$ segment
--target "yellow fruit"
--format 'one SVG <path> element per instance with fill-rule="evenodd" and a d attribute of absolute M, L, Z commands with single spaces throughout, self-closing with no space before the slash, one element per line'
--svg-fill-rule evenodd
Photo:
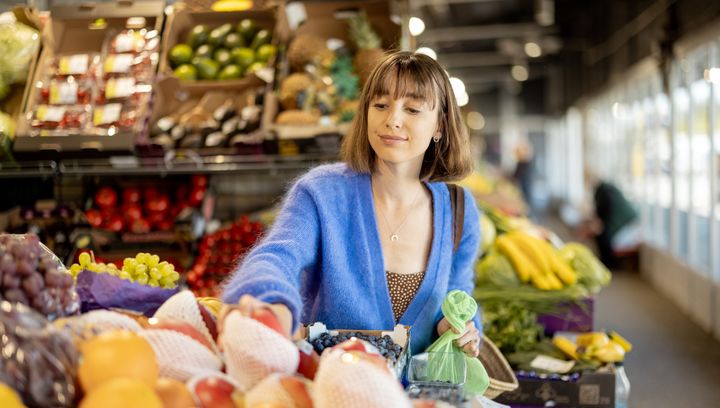
<path fill-rule="evenodd" d="M 0 407 L 7 408 L 27 408 L 23 403 L 21 399 L 14 389 L 4 383 L 0 383 Z"/>
<path fill-rule="evenodd" d="M 626 352 L 630 352 L 632 349 L 632 343 L 630 343 L 630 342 L 615 331 L 611 331 L 609 335 L 611 340 L 615 342 L 621 346 L 624 350 Z"/>
<path fill-rule="evenodd" d="M 78 370 L 78 375 L 83 389 L 88 393 L 105 382 L 120 377 L 134 379 L 144 383 L 149 387 L 154 387 L 157 381 L 159 370 L 153 349 L 145 339 L 133 333 L 125 331 L 113 331 L 104 333 L 85 342 L 80 345 L 82 360 Z"/>
<path fill-rule="evenodd" d="M 609 342 L 608 336 L 603 332 L 590 332 L 586 333 L 579 334 L 576 340 L 577 347 L 583 347 L 587 348 L 592 347 L 599 347 L 603 346 Z"/>
<path fill-rule="evenodd" d="M 577 352 L 577 347 L 575 343 L 564 337 L 560 336 L 556 336 L 552 339 L 552 343 L 565 354 L 569 357 L 575 360 L 579 360 L 579 356 Z"/>
<path fill-rule="evenodd" d="M 155 408 L 163 408 L 162 402 L 151 386 L 142 381 L 128 378 L 116 378 L 102 384 L 87 394 L 80 404 L 79 408 L 121 408 L 132 407 Z"/>
<path fill-rule="evenodd" d="M 519 279 L 523 282 L 529 282 L 532 276 L 538 273 L 536 268 L 518 248 L 513 241 L 508 238 L 506 234 L 499 236 L 496 240 L 496 244 L 499 250 L 505 255 L 506 255 L 513 265 Z"/>
<path fill-rule="evenodd" d="M 548 275 L 551 273 L 549 261 L 541 250 L 535 245 L 536 238 L 532 237 L 521 231 L 512 231 L 506 234 L 528 258 L 537 268 L 543 275 Z"/>
<path fill-rule="evenodd" d="M 590 353 L 591 357 L 606 363 L 623 361 L 625 353 L 624 349 L 617 343 L 611 341 L 603 345 L 593 349 Z"/>
<path fill-rule="evenodd" d="M 164 408 L 188 408 L 195 407 L 196 404 L 190 391 L 184 383 L 175 379 L 163 377 L 160 378 L 155 386 L 155 393 L 159 396 Z"/>

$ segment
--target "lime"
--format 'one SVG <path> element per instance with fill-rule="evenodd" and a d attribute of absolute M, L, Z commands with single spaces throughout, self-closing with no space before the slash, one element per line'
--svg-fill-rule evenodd
<path fill-rule="evenodd" d="M 276 46 L 271 44 L 264 44 L 259 47 L 256 52 L 256 57 L 257 61 L 264 62 L 266 63 L 272 60 L 275 56 L 277 52 Z"/>
<path fill-rule="evenodd" d="M 234 48 L 231 52 L 231 56 L 234 63 L 243 68 L 247 67 L 255 61 L 255 54 L 253 50 L 249 48 L 240 47 L 238 48 Z"/>
<path fill-rule="evenodd" d="M 209 30 L 207 26 L 203 25 L 195 25 L 192 29 L 188 35 L 186 43 L 187 42 L 191 47 L 196 48 L 208 41 L 209 34 Z"/>
<path fill-rule="evenodd" d="M 224 47 L 228 49 L 232 49 L 238 47 L 242 47 L 246 46 L 244 38 L 239 34 L 234 32 L 230 32 L 225 38 L 224 43 Z"/>
<path fill-rule="evenodd" d="M 169 61 L 174 68 L 183 64 L 189 63 L 192 58 L 193 54 L 193 49 L 189 45 L 185 44 L 177 44 L 171 48 L 169 55 Z"/>
<path fill-rule="evenodd" d="M 242 75 L 242 70 L 239 66 L 234 64 L 231 64 L 224 67 L 220 73 L 218 74 L 217 79 L 221 80 L 236 79 L 240 78 Z"/>
<path fill-rule="evenodd" d="M 212 58 L 212 57 L 214 53 L 214 48 L 211 46 L 207 44 L 203 44 L 196 49 L 195 52 L 194 56 L 196 57 L 207 58 Z"/>
<path fill-rule="evenodd" d="M 260 62 L 255 62 L 251 64 L 250 64 L 245 71 L 245 75 L 250 74 L 255 72 L 265 67 L 266 66 L 264 63 Z"/>
<path fill-rule="evenodd" d="M 209 58 L 199 58 L 195 65 L 194 65 L 197 70 L 198 76 L 201 79 L 207 80 L 210 79 L 215 79 L 220 69 L 219 63 Z"/>
<path fill-rule="evenodd" d="M 251 42 L 255 35 L 258 30 L 257 27 L 253 21 L 249 19 L 242 19 L 238 24 L 236 30 L 239 34 L 243 36 L 247 43 Z"/>
<path fill-rule="evenodd" d="M 261 45 L 268 44 L 270 43 L 271 37 L 270 33 L 267 29 L 263 29 L 259 31 L 258 31 L 253 40 L 252 41 L 250 48 L 254 49 L 258 49 Z"/>
<path fill-rule="evenodd" d="M 231 58 L 231 54 L 229 50 L 223 48 L 219 48 L 221 49 L 216 50 L 213 56 L 215 61 L 219 63 L 221 67 L 223 67 L 231 63 L 232 62 Z"/>
<path fill-rule="evenodd" d="M 222 45 L 226 37 L 232 30 L 232 25 L 228 24 L 224 24 L 212 30 L 209 35 L 208 43 L 216 47 Z"/>
<path fill-rule="evenodd" d="M 174 71 L 174 75 L 181 80 L 187 80 L 185 81 L 193 80 L 197 80 L 197 72 L 196 68 L 192 65 L 188 64 L 184 64 L 177 67 Z"/>

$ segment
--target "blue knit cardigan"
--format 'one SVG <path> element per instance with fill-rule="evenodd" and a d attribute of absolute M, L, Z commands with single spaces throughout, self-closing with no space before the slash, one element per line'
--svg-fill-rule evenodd
<path fill-rule="evenodd" d="M 275 222 L 264 238 L 252 249 L 225 284 L 223 301 L 234 304 L 244 294 L 250 294 L 265 302 L 285 304 L 293 314 L 293 331 L 302 323 L 322 322 L 332 329 L 379 330 L 393 329 L 395 323 L 386 279 L 381 243 L 378 232 L 369 174 L 361 174 L 349 169 L 344 162 L 316 167 L 297 180 L 288 192 Z M 474 267 L 480 243 L 479 214 L 472 195 L 465 191 L 465 215 L 462 239 L 457 251 L 453 254 L 452 213 L 449 193 L 444 183 L 426 183 L 433 197 L 433 239 L 424 279 L 416 295 L 398 322 L 411 327 L 411 349 L 414 354 L 423 352 L 437 336 L 436 326 L 442 316 L 440 307 L 448 291 L 459 289 L 471 294 L 474 286 Z M 476 325 L 480 328 L 480 320 L 476 315 Z"/>

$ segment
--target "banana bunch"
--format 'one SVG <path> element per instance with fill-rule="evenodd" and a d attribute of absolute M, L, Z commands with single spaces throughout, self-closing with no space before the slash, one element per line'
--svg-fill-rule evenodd
<path fill-rule="evenodd" d="M 565 261 L 558 256 L 550 244 L 544 240 L 540 239 L 518 230 L 514 230 L 500 236 L 494 241 L 497 247 L 511 262 L 521 282 L 529 283 L 541 290 L 559 290 L 567 286 L 574 285 L 577 281 L 576 273 Z"/>
<path fill-rule="evenodd" d="M 624 355 L 632 350 L 632 344 L 615 331 L 611 331 L 609 334 L 604 332 L 591 332 L 579 334 L 574 342 L 565 337 L 556 335 L 551 342 L 569 358 L 577 361 L 582 360 L 592 361 L 593 360 L 603 363 L 619 362 L 624 360 Z"/>

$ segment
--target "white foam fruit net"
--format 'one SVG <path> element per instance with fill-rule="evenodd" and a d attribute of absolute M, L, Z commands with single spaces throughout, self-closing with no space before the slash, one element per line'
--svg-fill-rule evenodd
<path fill-rule="evenodd" d="M 82 326 L 87 329 L 90 329 L 99 333 L 114 330 L 124 330 L 134 332 L 142 331 L 142 328 L 138 322 L 132 318 L 121 313 L 107 310 L 95 310 L 82 315 L 74 319 L 71 325 L 75 328 Z"/>
<path fill-rule="evenodd" d="M 235 311 L 225 317 L 223 330 L 219 342 L 224 352 L 227 373 L 239 384 L 241 391 L 246 392 L 272 373 L 292 374 L 296 371 L 299 361 L 299 353 L 297 347 L 288 339 L 254 319 L 246 317 Z"/>
<path fill-rule="evenodd" d="M 141 330 L 140 335 L 148 341 L 154 350 L 160 370 L 160 376 L 173 378 L 185 382 L 195 376 L 220 371 L 222 367 L 222 362 L 220 358 L 203 345 L 194 339 L 182 333 L 173 330 L 159 329 Z"/>
<path fill-rule="evenodd" d="M 215 342 L 201 314 L 197 300 L 192 292 L 188 290 L 184 290 L 174 295 L 164 302 L 156 312 L 153 317 L 161 319 L 164 318 L 171 318 L 181 320 L 190 323 L 194 327 L 204 336 L 208 339 L 211 344 L 215 347 Z M 217 349 L 213 351 L 217 352 Z"/>
<path fill-rule="evenodd" d="M 267 377 L 245 394 L 245 408 L 253 408 L 263 406 L 274 406 L 288 408 L 297 408 L 296 400 L 292 397 L 281 383 L 281 380 L 288 375 L 275 373 Z M 307 387 L 311 387 L 312 383 L 309 381 L 304 381 Z M 313 389 L 309 388 L 307 390 L 311 393 Z"/>
<path fill-rule="evenodd" d="M 333 408 L 337 407 L 352 408 L 411 408 L 412 404 L 396 378 L 388 372 L 370 362 L 362 360 L 341 350 L 331 350 L 323 354 L 318 371 L 315 378 L 314 395 L 314 408 Z"/>

